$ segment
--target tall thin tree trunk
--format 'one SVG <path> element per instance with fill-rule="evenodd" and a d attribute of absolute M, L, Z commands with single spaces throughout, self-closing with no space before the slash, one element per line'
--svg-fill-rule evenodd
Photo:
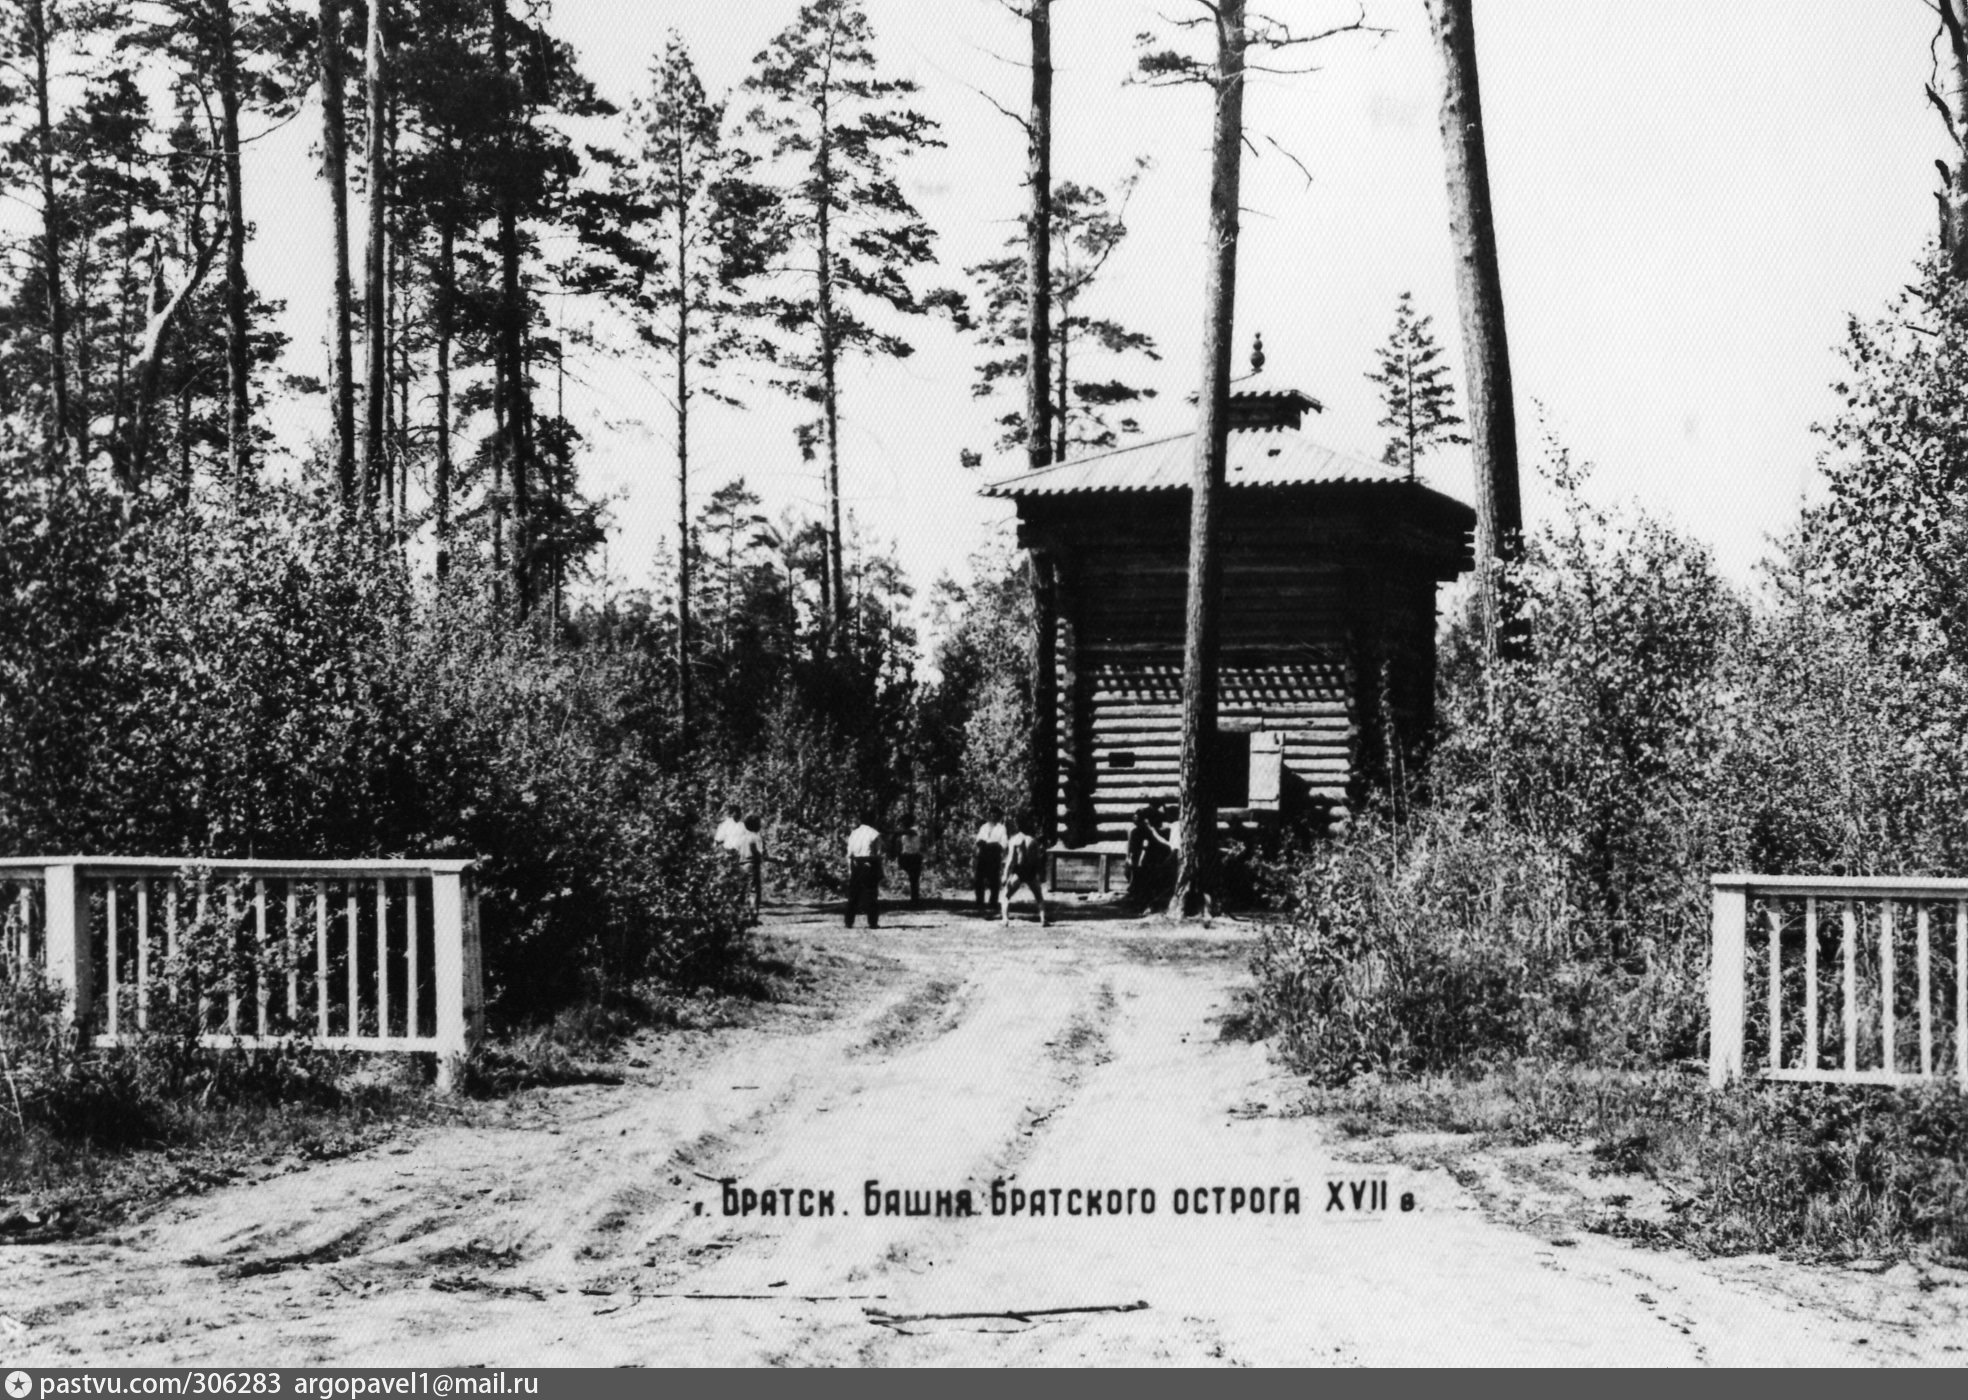
<path fill-rule="evenodd" d="M 388 387 L 388 330 L 386 296 L 387 211 L 388 205 L 386 150 L 387 88 L 385 13 L 388 0 L 370 0 L 366 52 L 368 221 L 365 260 L 365 417 L 357 492 L 362 509 L 374 517 L 382 500 Z"/>
<path fill-rule="evenodd" d="M 251 352 L 249 340 L 248 293 L 244 261 L 246 226 L 243 206 L 239 119 L 241 104 L 238 59 L 232 0 L 213 0 L 221 117 L 220 143 L 224 165 L 226 214 L 225 293 L 227 359 L 228 469 L 234 491 L 243 491 L 253 478 L 253 446 L 251 440 Z"/>
<path fill-rule="evenodd" d="M 1224 486 L 1237 265 L 1246 36 L 1244 0 L 1221 0 L 1214 17 L 1217 31 L 1209 259 L 1206 276 L 1202 376 L 1191 479 L 1191 515 L 1186 605 L 1180 764 L 1178 786 L 1181 825 L 1178 872 L 1169 912 L 1181 918 L 1201 911 L 1210 893 L 1207 873 L 1214 844 L 1215 811 L 1207 785 L 1208 763 L 1217 721 L 1219 628 L 1222 564 L 1216 536 L 1220 494 Z"/>
<path fill-rule="evenodd" d="M 33 49 L 37 147 L 37 170 L 42 201 L 42 228 L 41 247 L 49 323 L 50 365 L 53 418 L 46 441 L 50 460 L 68 459 L 76 468 L 81 465 L 79 447 L 70 436 L 71 422 L 67 336 L 67 310 L 63 287 L 61 217 L 55 191 L 54 150 L 50 103 L 50 63 L 51 29 L 48 13 L 49 0 L 26 0 L 29 39 Z"/>
<path fill-rule="evenodd" d="M 1470 0 L 1427 0 L 1429 19 L 1445 70 L 1441 118 L 1467 382 L 1469 427 L 1477 478 L 1478 572 L 1486 644 L 1493 654 L 1509 656 L 1521 650 L 1524 635 L 1502 585 L 1499 566 L 1518 557 L 1522 526 L 1516 427 L 1496 238 L 1487 165 Z"/>
<path fill-rule="evenodd" d="M 1030 111 L 1027 122 L 1029 207 L 1026 234 L 1027 356 L 1025 420 L 1028 469 L 1037 471 L 1053 461 L 1051 433 L 1051 249 L 1052 225 L 1051 134 L 1052 85 L 1050 0 L 1027 0 L 1031 53 Z M 1030 560 L 1037 625 L 1032 642 L 1035 711 L 1030 760 L 1031 817 L 1040 840 L 1049 845 L 1059 838 L 1056 802 L 1058 735 L 1056 652 L 1054 629 L 1055 598 L 1050 562 L 1034 554 Z"/>
<path fill-rule="evenodd" d="M 522 617 L 530 613 L 534 601 L 531 552 L 529 429 L 518 230 L 509 174 L 501 173 L 497 183 L 497 252 L 500 268 L 500 294 L 496 326 L 504 406 L 501 427 L 502 456 L 510 476 L 510 513 L 512 536 L 509 562 L 515 605 Z M 509 166 L 512 152 L 512 125 L 523 97 L 518 76 L 509 68 L 509 18 L 505 0 L 493 0 L 492 31 L 495 67 L 506 89 L 501 100 L 514 105 L 499 115 L 499 147 Z"/>
<path fill-rule="evenodd" d="M 1053 355 L 1057 363 L 1056 382 L 1054 388 L 1053 429 L 1055 437 L 1054 460 L 1062 461 L 1068 456 L 1070 411 L 1069 397 L 1070 383 L 1071 334 L 1068 324 L 1067 307 L 1062 303 L 1061 323 L 1054 339 Z"/>
<path fill-rule="evenodd" d="M 1051 326 L 1051 117 L 1053 73 L 1051 57 L 1050 0 L 1028 0 L 1031 41 L 1031 93 L 1028 126 L 1028 174 L 1030 205 L 1028 214 L 1026 271 L 1028 314 L 1026 404 L 1028 468 L 1034 471 L 1051 462 L 1049 377 Z"/>
<path fill-rule="evenodd" d="M 436 380 L 436 408 L 434 481 L 433 487 L 436 541 L 436 573 L 440 581 L 449 577 L 451 537 L 451 495 L 453 470 L 451 434 L 451 369 L 455 276 L 455 237 L 447 211 L 440 214 L 439 243 L 435 288 Z"/>
<path fill-rule="evenodd" d="M 1954 162 L 1942 164 L 1943 189 L 1937 195 L 1940 207 L 1941 241 L 1951 276 L 1956 282 L 1968 281 L 1968 32 L 1964 31 L 1964 0 L 1936 0 L 1951 73 L 1952 93 L 1946 96 L 1930 87 L 1929 98 L 1941 111 L 1956 149 Z"/>
<path fill-rule="evenodd" d="M 342 63 L 343 37 L 340 0 L 321 0 L 319 19 L 319 61 L 323 111 L 323 176 L 329 187 L 332 231 L 332 279 L 330 341 L 330 392 L 333 423 L 335 480 L 344 514 L 353 515 L 356 499 L 356 445 L 352 343 L 352 297 L 347 178 L 347 131 Z"/>
<path fill-rule="evenodd" d="M 679 533 L 675 658 L 678 680 L 679 745 L 687 750 L 694 739 L 693 684 L 691 657 L 691 569 L 689 523 L 689 345 L 688 212 L 686 154 L 687 146 L 679 105 L 674 136 L 676 154 L 675 187 L 679 194 L 676 203 L 676 265 L 679 289 L 675 346 L 675 370 L 677 390 L 677 514 Z"/>
<path fill-rule="evenodd" d="M 72 357 L 74 361 L 75 376 L 70 405 L 72 418 L 71 435 L 75 462 L 86 463 L 91 454 L 90 421 L 94 399 L 94 364 L 91 308 L 94 303 L 96 269 L 92 260 L 93 242 L 85 236 L 77 244 L 73 302 L 69 309 L 73 320 Z M 81 205 L 86 207 L 93 202 L 94 188 L 86 182 L 81 192 Z"/>
<path fill-rule="evenodd" d="M 834 323 L 832 260 L 830 238 L 828 139 L 823 133 L 820 150 L 821 175 L 817 183 L 822 192 L 818 201 L 818 309 L 823 422 L 826 456 L 826 484 L 828 508 L 826 548 L 827 597 L 822 645 L 829 644 L 843 621 L 841 614 L 845 593 L 838 416 L 837 345 Z"/>
<path fill-rule="evenodd" d="M 834 279 L 831 238 L 832 146 L 830 94 L 834 44 L 838 34 L 830 29 L 817 110 L 818 128 L 814 160 L 816 197 L 817 257 L 817 310 L 828 499 L 823 589 L 822 649 L 829 649 L 843 619 L 845 583 L 838 428 L 838 343 L 834 315 Z"/>

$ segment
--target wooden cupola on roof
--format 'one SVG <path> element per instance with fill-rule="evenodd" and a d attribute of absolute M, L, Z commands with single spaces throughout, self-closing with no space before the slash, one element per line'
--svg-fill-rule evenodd
<path fill-rule="evenodd" d="M 1345 814 L 1403 753 L 1418 751 L 1432 722 L 1437 587 L 1473 566 L 1474 513 L 1466 504 L 1411 480 L 1395 466 L 1327 448 L 1302 432 L 1305 414 L 1322 406 L 1303 390 L 1267 375 L 1260 339 L 1248 375 L 1234 381 L 1219 529 L 1224 572 L 1219 649 L 1219 727 L 1210 768 L 1218 813 L 1271 822 L 1298 808 Z M 1101 880 L 1136 808 L 1174 795 L 1180 754 L 1180 699 L 1193 431 L 1092 453 L 997 480 L 983 494 L 1013 502 L 1040 589 L 1039 772 L 1051 776 L 1034 795 L 1035 817 L 1065 847 L 1100 854 Z M 1057 871 L 1070 886 L 1071 861 Z"/>
<path fill-rule="evenodd" d="M 1232 381 L 1229 399 L 1229 422 L 1232 431 L 1299 431 L 1305 411 L 1323 412 L 1323 405 L 1297 388 L 1264 375 L 1266 359 L 1260 334 L 1254 338 L 1250 374 Z M 1194 403 L 1197 397 L 1192 394 L 1188 401 Z"/>

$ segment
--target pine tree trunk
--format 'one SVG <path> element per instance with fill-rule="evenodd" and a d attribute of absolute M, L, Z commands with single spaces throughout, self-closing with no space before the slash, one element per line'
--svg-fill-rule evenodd
<path fill-rule="evenodd" d="M 1029 470 L 1038 470 L 1051 463 L 1051 224 L 1051 120 L 1052 80 L 1050 0 L 1028 0 L 1031 49 L 1031 89 L 1028 131 L 1027 309 L 1026 440 Z M 1059 838 L 1056 801 L 1058 732 L 1055 622 L 1056 599 L 1051 561 L 1035 551 L 1031 556 L 1036 625 L 1033 641 L 1034 715 L 1030 781 L 1033 829 L 1048 846 Z"/>
<path fill-rule="evenodd" d="M 1030 206 L 1028 215 L 1026 272 L 1028 313 L 1026 407 L 1028 468 L 1035 471 L 1048 465 L 1051 459 L 1049 380 L 1051 325 L 1051 126 L 1052 82 L 1050 0 L 1028 0 L 1031 35 L 1031 100 L 1028 124 L 1028 175 Z"/>
<path fill-rule="evenodd" d="M 689 455 L 688 418 L 690 395 L 688 234 L 688 189 L 685 152 L 688 146 L 679 111 L 675 136 L 676 240 L 676 273 L 679 289 L 675 346 L 675 368 L 677 395 L 677 508 L 678 532 L 676 664 L 677 669 L 679 746 L 687 750 L 694 739 L 693 684 L 691 657 L 691 571 L 689 521 Z"/>
<path fill-rule="evenodd" d="M 845 581 L 838 429 L 838 347 L 835 336 L 829 198 L 832 171 L 828 168 L 829 140 L 823 131 L 820 146 L 820 195 L 817 212 L 818 232 L 818 276 L 817 293 L 820 368 L 822 377 L 822 405 L 826 460 L 828 510 L 826 567 L 828 578 L 823 645 L 830 645 L 841 626 L 845 595 Z"/>
<path fill-rule="evenodd" d="M 385 31 L 387 0 L 370 0 L 365 69 L 367 132 L 366 168 L 368 195 L 364 306 L 365 323 L 364 424 L 357 493 L 362 511 L 376 524 L 383 493 L 385 438 L 389 388 L 387 376 L 388 326 L 386 295 L 387 216 L 388 212 L 386 118 L 388 81 Z"/>
<path fill-rule="evenodd" d="M 522 617 L 530 614 L 534 601 L 531 554 L 529 420 L 524 347 L 524 328 L 517 219 L 508 173 L 498 179 L 496 248 L 500 271 L 500 291 L 496 325 L 503 409 L 500 454 L 510 475 L 510 568 L 514 605 Z M 495 67 L 507 89 L 503 100 L 513 105 L 501 113 L 499 147 L 508 170 L 512 161 L 512 126 L 522 101 L 520 76 L 509 67 L 509 18 L 505 0 L 493 0 L 492 29 Z"/>
<path fill-rule="evenodd" d="M 1956 282 L 1968 281 L 1968 32 L 1964 32 L 1964 14 L 1968 12 L 1962 0 L 1936 0 L 1952 72 L 1953 110 L 1948 115 L 1957 155 L 1951 171 L 1943 167 L 1944 187 L 1940 194 L 1941 240 L 1951 276 Z M 1936 92 L 1932 99 L 1947 112 L 1946 100 Z"/>
<path fill-rule="evenodd" d="M 94 361 L 90 309 L 94 303 L 96 269 L 91 257 L 93 242 L 85 237 L 76 244 L 76 262 L 73 285 L 74 297 L 70 307 L 74 377 L 70 406 L 74 460 L 78 463 L 87 463 L 91 453 L 90 423 L 94 398 Z M 80 192 L 80 203 L 85 206 L 93 202 L 94 188 L 85 182 Z"/>
<path fill-rule="evenodd" d="M 42 235 L 40 239 L 48 314 L 50 347 L 50 375 L 53 417 L 45 446 L 51 460 L 68 460 L 73 467 L 81 467 L 80 450 L 70 436 L 72 413 L 69 397 L 69 370 L 67 336 L 67 310 L 63 287 L 61 221 L 56 197 L 53 164 L 54 148 L 50 104 L 50 58 L 51 32 L 47 12 L 48 0 L 27 0 L 28 36 L 33 49 L 37 147 L 37 170 L 42 201 Z"/>
<path fill-rule="evenodd" d="M 1070 349 L 1070 316 L 1066 314 L 1067 308 L 1062 306 L 1062 314 L 1053 348 L 1057 369 L 1052 424 L 1055 437 L 1054 448 L 1054 461 L 1063 461 L 1068 454 L 1070 409 L 1069 404 L 1070 379 L 1069 375 Z"/>
<path fill-rule="evenodd" d="M 1446 72 L 1441 118 L 1466 370 L 1469 426 L 1477 478 L 1478 572 L 1486 644 L 1493 654 L 1513 655 L 1522 649 L 1523 634 L 1501 586 L 1498 566 L 1518 557 L 1522 525 L 1514 405 L 1496 241 L 1483 131 L 1470 0 L 1428 0 L 1428 14 Z"/>
<path fill-rule="evenodd" d="M 239 116 L 241 103 L 236 34 L 234 28 L 232 0 L 212 0 L 221 120 L 220 143 L 224 167 L 226 215 L 225 285 L 228 469 L 234 491 L 243 491 L 251 481 L 253 469 L 251 433 L 251 357 L 247 283 L 244 262 L 246 227 L 243 206 Z"/>
<path fill-rule="evenodd" d="M 436 395 L 435 454 L 433 487 L 436 541 L 436 574 L 440 581 L 449 577 L 451 537 L 451 496 L 453 471 L 451 433 L 451 364 L 455 286 L 455 236 L 447 212 L 441 214 L 434 308 L 436 343 L 435 351 Z"/>
<path fill-rule="evenodd" d="M 329 187 L 333 244 L 330 344 L 330 394 L 333 419 L 335 480 L 344 514 L 353 515 L 356 498 L 356 446 L 352 344 L 352 297 L 347 178 L 347 130 L 342 66 L 343 40 L 340 0 L 321 0 L 319 23 L 319 61 L 323 111 L 323 175 Z"/>
<path fill-rule="evenodd" d="M 1219 626 L 1222 566 L 1216 535 L 1219 497 L 1224 485 L 1229 419 L 1228 408 L 1237 267 L 1245 57 L 1244 0 L 1221 0 L 1215 17 L 1218 35 L 1212 165 L 1210 255 L 1206 276 L 1206 318 L 1203 337 L 1203 372 L 1191 483 L 1190 545 L 1186 604 L 1181 741 L 1178 796 L 1181 818 L 1178 873 L 1169 913 L 1180 918 L 1205 909 L 1216 818 L 1207 783 L 1209 758 L 1217 722 Z"/>

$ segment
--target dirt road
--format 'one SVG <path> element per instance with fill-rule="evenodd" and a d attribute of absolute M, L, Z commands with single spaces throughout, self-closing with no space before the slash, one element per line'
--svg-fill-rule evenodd
<path fill-rule="evenodd" d="M 780 913 L 773 931 L 812 994 L 743 1029 L 652 1037 L 623 1084 L 546 1090 L 354 1157 L 185 1201 L 110 1240 L 0 1250 L 6 1364 L 1283 1363 L 1960 1363 L 1968 1328 L 1968 1279 L 1945 1271 L 1804 1269 L 1769 1260 L 1697 1261 L 1555 1226 L 1502 1224 L 1448 1172 L 1361 1166 L 1317 1120 L 1284 1112 L 1296 1090 L 1258 1047 L 1219 1039 L 1219 1022 L 1246 970 L 1248 929 L 1187 932 L 1116 920 L 1002 928 L 958 913 L 891 915 L 880 933 L 844 932 L 831 914 Z M 991 1216 L 988 1186 L 999 1177 L 1020 1190 L 1137 1190 L 1135 1214 Z M 833 1217 L 724 1216 L 718 1178 L 752 1189 L 832 1190 Z M 982 1214 L 969 1218 L 863 1215 L 863 1182 L 903 1191 L 971 1190 Z M 1299 1189 L 1299 1214 L 1176 1212 L 1176 1191 L 1220 1187 Z M 1387 1210 L 1354 1210 L 1353 1184 L 1385 1174 Z"/>

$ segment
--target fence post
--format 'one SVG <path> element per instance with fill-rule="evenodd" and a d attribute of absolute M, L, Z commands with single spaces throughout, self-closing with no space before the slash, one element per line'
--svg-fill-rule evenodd
<path fill-rule="evenodd" d="M 86 912 L 79 902 L 78 868 L 72 862 L 44 866 L 45 955 L 48 979 L 67 993 L 80 1042 L 86 1046 L 90 1038 L 94 991 Z"/>
<path fill-rule="evenodd" d="M 1712 890 L 1712 954 L 1709 995 L 1710 1037 L 1710 1085 L 1720 1088 L 1743 1074 L 1745 932 L 1747 909 L 1747 883 L 1738 879 L 1725 884 L 1719 876 Z"/>
<path fill-rule="evenodd" d="M 438 1069 L 437 1080 L 440 1091 L 450 1092 L 458 1088 L 465 1056 L 483 1033 L 482 969 L 476 888 L 468 872 L 462 870 L 432 870 L 432 914 L 435 961 Z"/>

